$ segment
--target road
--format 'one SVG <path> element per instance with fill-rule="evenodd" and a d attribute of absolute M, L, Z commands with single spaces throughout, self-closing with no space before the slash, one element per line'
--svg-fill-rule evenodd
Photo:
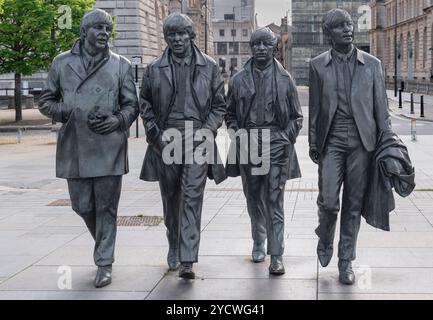
<path fill-rule="evenodd" d="M 298 87 L 298 91 L 299 99 L 301 104 L 304 117 L 304 124 L 300 134 L 303 135 L 308 135 L 308 88 L 304 87 Z M 392 126 L 395 132 L 399 135 L 411 135 L 411 120 L 392 115 Z M 433 135 L 433 123 L 429 122 L 421 121 L 417 121 L 416 128 L 417 135 Z"/>

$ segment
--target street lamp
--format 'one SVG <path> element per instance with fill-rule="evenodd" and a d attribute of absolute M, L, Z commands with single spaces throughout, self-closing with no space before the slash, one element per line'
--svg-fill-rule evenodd
<path fill-rule="evenodd" d="M 397 76 L 398 63 L 397 58 L 397 30 L 398 20 L 397 22 L 398 17 L 397 12 L 398 6 L 398 2 L 397 0 L 393 0 L 395 1 L 395 8 L 394 17 L 395 21 L 394 30 L 395 28 L 394 37 L 394 97 L 397 97 L 398 86 L 397 81 L 398 81 Z"/>
<path fill-rule="evenodd" d="M 139 95 L 139 91 L 138 72 L 138 65 L 141 65 L 142 63 L 142 57 L 140 56 L 133 56 L 131 59 L 131 63 L 134 67 L 135 65 L 135 82 L 137 95 Z M 136 138 L 139 138 L 139 122 L 137 118 L 136 123 Z"/>

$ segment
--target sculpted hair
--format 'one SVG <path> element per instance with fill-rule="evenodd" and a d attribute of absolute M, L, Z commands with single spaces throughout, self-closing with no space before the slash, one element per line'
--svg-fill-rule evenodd
<path fill-rule="evenodd" d="M 110 14 L 109 15 L 106 11 L 99 9 L 94 9 L 87 11 L 84 15 L 81 21 L 80 30 L 80 37 L 81 41 L 84 41 L 84 33 L 92 26 L 97 23 L 104 23 L 108 24 L 112 26 L 113 24 L 112 18 Z"/>
<path fill-rule="evenodd" d="M 325 36 L 330 37 L 330 30 L 337 26 L 342 21 L 349 21 L 353 23 L 353 20 L 349 13 L 345 10 L 341 9 L 337 8 L 339 9 L 333 9 L 327 12 L 324 17 L 322 25 L 323 32 Z"/>
<path fill-rule="evenodd" d="M 264 27 L 258 29 L 252 33 L 250 41 L 250 47 L 252 47 L 255 41 L 259 40 L 267 40 L 271 42 L 274 47 L 276 47 L 278 43 L 278 39 L 277 37 L 272 30 L 268 27 Z"/>
<path fill-rule="evenodd" d="M 191 18 L 184 14 L 178 13 L 172 13 L 164 20 L 163 27 L 163 32 L 165 37 L 167 36 L 168 32 L 181 29 L 185 29 L 188 33 L 190 37 L 191 40 L 194 40 L 196 36 L 194 23 L 191 19 Z"/>

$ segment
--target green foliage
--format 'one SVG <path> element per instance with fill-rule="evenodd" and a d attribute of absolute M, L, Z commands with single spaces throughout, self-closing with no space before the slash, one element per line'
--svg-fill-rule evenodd
<path fill-rule="evenodd" d="M 90 10 L 94 0 L 0 0 L 0 73 L 15 73 L 29 75 L 41 70 L 47 69 L 55 55 L 63 51 L 70 49 L 75 39 L 79 37 L 80 30 L 79 29 L 80 21 L 85 11 Z M 60 22 L 65 16 L 65 11 L 58 10 L 63 5 L 69 6 L 72 18 L 71 28 L 66 28 Z"/>
<path fill-rule="evenodd" d="M 55 51 L 52 55 L 52 59 L 56 55 L 71 48 L 76 39 L 78 39 L 80 34 L 80 23 L 83 16 L 85 12 L 91 9 L 95 1 L 91 0 L 45 0 L 46 3 L 50 3 L 51 10 L 56 13 L 55 18 L 53 22 L 55 33 Z M 63 24 L 65 15 L 65 11 L 61 10 L 62 6 L 68 6 L 71 10 L 72 23 L 71 28 L 65 28 L 61 25 Z"/>

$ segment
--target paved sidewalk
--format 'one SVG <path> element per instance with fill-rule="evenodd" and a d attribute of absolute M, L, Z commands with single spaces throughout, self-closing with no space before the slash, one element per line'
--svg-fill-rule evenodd
<path fill-rule="evenodd" d="M 394 97 L 394 90 L 387 90 L 387 93 L 389 101 L 389 106 L 392 112 L 397 115 L 401 116 L 405 118 L 433 122 L 433 96 L 424 95 L 424 117 L 421 117 L 420 112 L 420 98 L 421 94 L 414 94 L 414 112 L 415 113 L 411 114 L 410 105 L 410 93 L 406 92 L 402 92 L 402 108 L 399 108 L 399 97 Z"/>
<path fill-rule="evenodd" d="M 22 116 L 23 120 L 17 124 L 15 121 L 15 109 L 6 109 L 2 108 L 0 111 L 0 127 L 9 126 L 22 126 L 20 127 L 27 126 L 51 126 L 51 119 L 48 118 L 41 114 L 37 108 L 29 109 L 22 109 Z"/>
<path fill-rule="evenodd" d="M 164 224 L 153 227 L 119 227 L 112 285 L 102 289 L 95 289 L 92 284 L 96 269 L 92 257 L 92 240 L 80 218 L 68 207 L 52 207 L 46 205 L 55 200 L 68 198 L 66 181 L 54 178 L 55 148 L 51 135 L 23 141 L 20 145 L 0 145 L 0 299 L 433 299 L 433 138 L 420 135 L 418 143 L 411 143 L 409 136 L 402 137 L 407 145 L 417 172 L 417 191 L 405 200 L 396 196 L 397 209 L 391 216 L 391 233 L 377 231 L 363 222 L 359 239 L 358 257 L 354 264 L 358 281 L 353 287 L 343 286 L 338 283 L 336 255 L 328 268 L 319 267 L 315 251 L 317 240 L 313 230 L 316 226 L 317 167 L 308 160 L 307 136 L 301 136 L 296 146 L 304 178 L 288 182 L 285 195 L 286 233 L 284 261 L 287 273 L 281 277 L 268 276 L 269 257 L 263 264 L 253 264 L 250 260 L 251 247 L 250 225 L 240 180 L 232 178 L 217 186 L 212 181 L 207 184 L 202 219 L 202 236 L 199 261 L 195 268 L 198 279 L 191 281 L 178 280 L 176 272 L 167 272 L 166 261 L 167 244 Z M 146 146 L 145 139 L 130 139 L 130 172 L 124 179 L 119 216 L 135 216 L 139 215 L 162 216 L 162 206 L 157 183 L 146 183 L 138 179 Z M 67 276 L 71 270 L 71 285 L 68 290 Z M 220 143 L 225 140 L 221 134 Z"/>

